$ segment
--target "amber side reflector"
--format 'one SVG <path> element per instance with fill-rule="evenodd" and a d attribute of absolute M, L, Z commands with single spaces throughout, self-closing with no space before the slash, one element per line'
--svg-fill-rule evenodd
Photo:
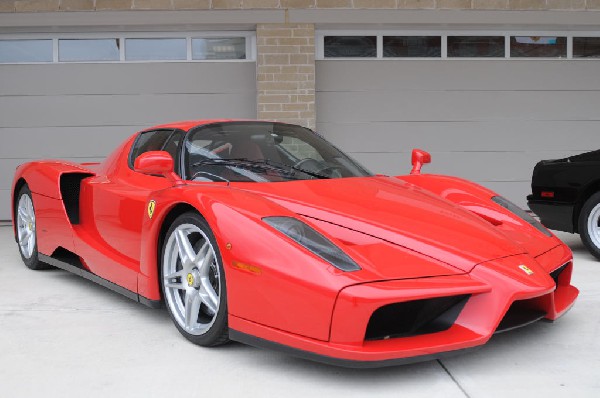
<path fill-rule="evenodd" d="M 244 271 L 259 275 L 262 273 L 261 268 L 248 264 L 236 261 L 233 261 L 232 264 L 233 268 L 243 271 Z"/>
<path fill-rule="evenodd" d="M 542 191 L 541 193 L 541 197 L 548 198 L 554 198 L 554 192 L 552 191 Z"/>

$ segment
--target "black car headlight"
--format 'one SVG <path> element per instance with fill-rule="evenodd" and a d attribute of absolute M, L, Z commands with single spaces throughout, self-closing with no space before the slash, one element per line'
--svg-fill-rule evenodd
<path fill-rule="evenodd" d="M 528 223 L 547 236 L 551 237 L 552 235 L 549 230 L 544 227 L 539 221 L 534 218 L 528 213 L 515 204 L 504 198 L 500 196 L 492 197 L 492 201 L 505 208 L 514 214 Z"/>
<path fill-rule="evenodd" d="M 360 266 L 332 242 L 314 229 L 297 219 L 290 217 L 264 217 L 263 221 L 283 234 L 287 236 L 308 250 L 342 271 L 352 271 L 361 270 Z"/>

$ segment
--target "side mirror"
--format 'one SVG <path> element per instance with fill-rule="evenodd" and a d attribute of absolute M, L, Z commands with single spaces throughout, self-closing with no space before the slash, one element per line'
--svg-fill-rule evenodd
<path fill-rule="evenodd" d="M 427 164 L 431 162 L 431 155 L 427 152 L 420 149 L 413 149 L 412 154 L 412 165 L 413 167 L 410 173 L 412 175 L 418 175 L 421 173 L 421 169 L 423 164 Z"/>
<path fill-rule="evenodd" d="M 177 185 L 181 184 L 183 182 L 180 178 L 174 171 L 174 163 L 173 159 L 169 153 L 165 151 L 149 151 L 142 154 L 135 159 L 134 166 L 134 170 L 137 172 L 149 175 L 161 175 Z"/>

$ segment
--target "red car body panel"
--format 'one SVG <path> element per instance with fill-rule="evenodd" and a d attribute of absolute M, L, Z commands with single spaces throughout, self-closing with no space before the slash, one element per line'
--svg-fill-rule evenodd
<path fill-rule="evenodd" d="M 225 271 L 231 338 L 253 336 L 257 343 L 266 342 L 327 358 L 375 364 L 462 349 L 483 344 L 492 336 L 516 301 L 520 307 L 543 312 L 546 319 L 555 320 L 570 308 L 579 292 L 570 283 L 573 262 L 570 250 L 554 236 L 548 236 L 490 200 L 497 194 L 465 180 L 435 175 L 381 176 L 265 183 L 187 182 L 179 186 L 168 179 L 136 172 L 129 165 L 129 154 L 136 135 L 117 148 L 102 164 L 79 164 L 57 161 L 38 161 L 19 166 L 13 182 L 13 196 L 25 182 L 31 188 L 36 215 L 39 252 L 51 257 L 60 247 L 79 256 L 85 270 L 134 294 L 141 301 L 161 301 L 159 262 L 162 238 L 173 212 L 183 209 L 195 210 L 205 218 L 215 235 Z M 364 339 L 370 318 L 381 306 L 456 295 L 469 296 L 453 325 L 444 331 L 378 340 Z M 360 271 L 342 272 L 262 221 L 267 216 L 295 216 L 328 238 L 361 266 Z M 71 223 L 61 191 L 61 175 L 80 174 L 79 223 Z M 187 130 L 200 125 L 227 120 L 177 122 L 158 127 Z M 151 199 L 156 204 L 151 218 L 146 209 Z M 556 281 L 549 274 L 560 268 Z M 533 273 L 526 273 L 519 266 L 526 265 Z"/>

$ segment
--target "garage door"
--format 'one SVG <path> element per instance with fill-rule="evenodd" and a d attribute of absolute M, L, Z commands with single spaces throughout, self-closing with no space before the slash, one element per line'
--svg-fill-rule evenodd
<path fill-rule="evenodd" d="M 10 186 L 15 166 L 32 159 L 49 158 L 69 159 L 78 162 L 101 160 L 125 138 L 137 131 L 159 123 L 179 120 L 209 118 L 254 118 L 256 113 L 255 63 L 250 52 L 235 47 L 239 42 L 211 37 L 207 44 L 219 44 L 217 58 L 206 52 L 206 41 L 200 50 L 206 60 L 197 60 L 195 36 L 183 37 L 184 49 L 182 54 L 170 54 L 169 43 L 161 42 L 155 47 L 151 41 L 137 48 L 123 38 L 115 45 L 117 61 L 111 62 L 58 62 L 57 48 L 60 40 L 50 38 L 51 50 L 49 55 L 41 51 L 38 43 L 0 40 L 0 59 L 14 62 L 14 48 L 22 50 L 27 63 L 0 63 L 0 174 L 0 220 L 10 218 Z M 86 50 L 70 52 L 76 56 L 85 56 L 98 42 L 84 42 Z M 127 46 L 138 59 L 127 60 L 123 43 Z M 110 47 L 102 49 L 101 57 L 110 56 Z M 145 53 L 150 57 L 167 59 L 141 61 Z M 180 40 L 176 35 L 160 40 Z M 230 60 L 232 55 L 243 60 Z M 143 40 L 139 34 L 136 39 Z"/>
<path fill-rule="evenodd" d="M 410 151 L 416 147 L 431 151 L 433 163 L 425 167 L 426 172 L 454 175 L 476 181 L 506 196 L 525 207 L 533 166 L 541 159 L 565 157 L 600 147 L 600 119 L 598 112 L 600 101 L 600 59 L 573 59 L 573 38 L 569 36 L 568 59 L 508 58 L 509 42 L 505 43 L 507 53 L 501 52 L 501 59 L 450 59 L 443 48 L 436 59 L 384 59 L 379 48 L 379 58 L 367 60 L 349 59 L 330 59 L 321 51 L 321 60 L 317 61 L 317 129 L 375 172 L 394 175 L 407 173 L 410 169 Z M 600 55 L 598 37 L 587 41 L 596 44 L 596 56 Z M 365 38 L 358 42 L 356 38 L 349 42 L 365 46 Z M 443 36 L 442 47 L 448 38 Z M 342 55 L 358 53 L 341 52 Z"/>

